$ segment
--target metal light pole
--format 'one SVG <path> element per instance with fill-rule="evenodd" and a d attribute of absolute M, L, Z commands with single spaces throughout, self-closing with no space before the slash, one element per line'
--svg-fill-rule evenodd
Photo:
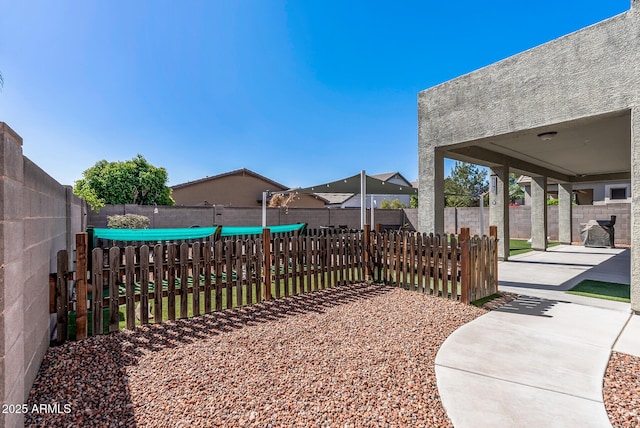
<path fill-rule="evenodd" d="M 366 223 L 366 171 L 362 169 L 361 174 L 361 226 L 361 230 L 364 230 L 364 226 Z"/>
<path fill-rule="evenodd" d="M 372 231 L 375 227 L 374 214 L 374 207 L 375 203 L 374 196 L 372 193 L 371 198 L 371 225 Z"/>
<path fill-rule="evenodd" d="M 267 209 L 266 201 L 268 196 L 270 192 L 269 190 L 265 190 L 267 191 L 263 191 L 262 202 L 262 229 L 266 228 L 267 224 Z"/>

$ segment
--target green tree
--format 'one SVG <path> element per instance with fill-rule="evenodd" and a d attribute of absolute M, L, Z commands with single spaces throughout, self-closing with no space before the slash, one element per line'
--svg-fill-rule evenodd
<path fill-rule="evenodd" d="M 411 195 L 410 200 L 410 207 L 413 208 L 418 208 L 418 195 Z"/>
<path fill-rule="evenodd" d="M 479 206 L 479 197 L 487 191 L 487 170 L 473 164 L 457 161 L 452 169 L 450 177 L 446 177 L 444 185 L 445 201 L 445 206 L 450 207 L 466 207 Z"/>
<path fill-rule="evenodd" d="M 522 186 L 517 183 L 518 177 L 520 176 L 514 173 L 509 173 L 509 202 L 513 203 L 519 200 L 524 200 L 524 190 Z"/>
<path fill-rule="evenodd" d="M 382 209 L 398 209 L 407 208 L 407 206 L 398 199 L 395 199 L 391 201 L 387 199 L 386 199 L 381 202 L 380 207 Z"/>
<path fill-rule="evenodd" d="M 84 198 L 92 209 L 97 211 L 106 204 L 172 205 L 176 204 L 171 197 L 171 189 L 167 188 L 168 175 L 165 168 L 156 167 L 148 163 L 142 155 L 138 155 L 132 159 L 127 161 L 108 162 L 104 160 L 100 160 L 93 166 L 83 172 L 83 178 L 75 182 L 74 189 L 75 194 Z"/>

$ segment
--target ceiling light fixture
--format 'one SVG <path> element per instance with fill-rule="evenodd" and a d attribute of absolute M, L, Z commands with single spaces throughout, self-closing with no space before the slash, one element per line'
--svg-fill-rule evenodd
<path fill-rule="evenodd" d="M 542 140 L 547 141 L 551 140 L 553 137 L 557 135 L 557 132 L 555 131 L 548 131 L 550 132 L 545 132 L 538 134 L 537 133 L 537 137 L 541 138 Z"/>

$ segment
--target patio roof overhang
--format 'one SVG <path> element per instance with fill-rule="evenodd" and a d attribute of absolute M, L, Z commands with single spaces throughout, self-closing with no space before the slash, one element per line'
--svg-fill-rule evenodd
<path fill-rule="evenodd" d="M 502 135 L 498 135 L 454 145 L 443 147 L 445 157 L 490 167 L 508 164 L 513 172 L 528 175 L 537 175 L 546 176 L 560 182 L 571 183 L 619 180 L 629 180 L 631 175 L 630 145 L 631 137 L 631 114 L 629 109 L 621 111 L 569 121 Z M 550 139 L 542 139 L 539 135 L 550 132 L 556 132 Z"/>

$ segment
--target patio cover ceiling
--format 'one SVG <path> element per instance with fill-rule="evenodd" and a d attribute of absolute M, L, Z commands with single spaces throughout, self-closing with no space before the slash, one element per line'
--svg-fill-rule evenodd
<path fill-rule="evenodd" d="M 331 182 L 304 188 L 299 188 L 289 189 L 290 192 L 307 193 L 344 193 L 357 194 L 361 193 L 361 176 L 358 174 L 347 178 Z M 366 193 L 370 195 L 372 194 L 395 195 L 418 195 L 418 189 L 410 186 L 403 186 L 377 179 L 366 175 Z"/>
<path fill-rule="evenodd" d="M 631 138 L 630 111 L 626 110 L 546 126 L 502 135 L 492 136 L 469 142 L 443 147 L 446 157 L 488 166 L 499 166 L 508 162 L 512 171 L 527 175 L 544 175 L 560 182 L 590 182 L 610 180 L 630 180 L 631 163 L 630 158 L 630 144 Z M 549 140 L 542 140 L 537 134 L 554 131 L 558 133 Z"/>

